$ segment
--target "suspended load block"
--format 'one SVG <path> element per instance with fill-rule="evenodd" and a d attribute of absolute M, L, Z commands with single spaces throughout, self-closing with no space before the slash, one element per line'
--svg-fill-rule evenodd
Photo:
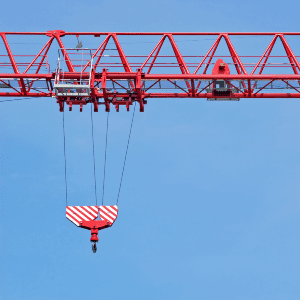
<path fill-rule="evenodd" d="M 73 223 L 77 226 L 86 229 L 91 230 L 91 236 L 90 240 L 93 244 L 92 245 L 92 249 L 94 253 L 97 251 L 96 243 L 99 241 L 98 235 L 98 231 L 112 226 L 116 219 L 118 214 L 118 205 L 112 206 L 66 206 L 66 217 Z M 100 213 L 100 220 L 96 220 L 96 219 Z"/>

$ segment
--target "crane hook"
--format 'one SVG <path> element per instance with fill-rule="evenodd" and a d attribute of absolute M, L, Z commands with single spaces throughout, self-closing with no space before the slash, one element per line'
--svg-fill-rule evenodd
<path fill-rule="evenodd" d="M 96 242 L 93 242 L 92 245 L 92 250 L 94 254 L 95 252 L 96 254 L 97 250 Z"/>

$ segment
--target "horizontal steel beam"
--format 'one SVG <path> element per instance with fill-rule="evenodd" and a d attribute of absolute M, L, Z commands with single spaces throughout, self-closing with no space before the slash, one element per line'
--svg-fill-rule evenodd
<path fill-rule="evenodd" d="M 136 36 L 141 35 L 174 35 L 178 36 L 178 35 L 182 36 L 187 35 L 197 36 L 197 35 L 201 36 L 210 35 L 243 35 L 247 36 L 252 35 L 266 36 L 271 35 L 281 35 L 279 34 L 286 35 L 300 35 L 300 32 L 64 32 L 64 35 L 95 35 L 93 36 L 113 34 L 120 35 L 127 35 L 131 36 L 136 35 Z M 2 33 L 8 35 L 47 35 L 48 32 L 0 32 L 0 34 Z M 58 30 L 56 31 L 60 31 L 62 30 Z"/>
<path fill-rule="evenodd" d="M 300 36 L 300 32 L 157 32 L 66 32 L 62 30 L 53 30 L 45 32 L 0 32 L 0 42 L 2 38 L 7 53 L 1 54 L 1 66 L 10 67 L 10 73 L 0 73 L 0 97 L 55 97 L 62 112 L 66 102 L 71 110 L 72 105 L 80 105 L 80 110 L 84 104 L 92 102 L 96 112 L 99 104 L 105 104 L 105 108 L 108 112 L 111 104 L 116 106 L 117 112 L 120 105 L 126 105 L 128 110 L 133 101 L 139 102 L 140 111 L 144 111 L 144 106 L 150 98 L 186 98 L 235 101 L 244 98 L 300 98 L 300 64 L 298 60 L 299 53 L 295 54 L 284 36 Z M 252 56 L 253 60 L 251 63 L 243 61 L 245 57 L 236 51 L 234 44 L 231 40 L 231 36 L 273 36 L 260 56 Z M 14 55 L 8 42 L 7 35 L 48 36 L 48 41 L 33 55 Z M 183 55 L 174 36 L 215 36 L 215 40 L 210 46 L 208 52 L 190 56 Z M 144 55 L 126 55 L 118 36 L 125 36 L 136 37 L 137 36 L 158 36 L 155 47 L 151 49 Z M 99 42 L 97 49 L 81 48 L 69 49 L 64 46 L 63 36 L 80 36 L 85 35 L 94 36 Z M 50 73 L 50 67 L 49 60 L 53 64 L 53 57 L 47 58 L 55 52 L 48 50 L 53 47 L 54 39 L 58 43 L 60 56 L 55 73 Z M 222 40 L 228 48 L 226 56 L 214 56 Z M 285 55 L 271 54 L 275 44 L 280 42 Z M 167 42 L 170 53 L 161 55 L 160 50 Z M 78 51 L 87 51 L 90 57 L 79 55 Z M 226 72 L 218 65 L 218 61 L 227 66 Z M 269 58 L 276 58 L 279 62 L 268 62 Z M 112 55 L 106 55 L 107 51 L 115 50 Z M 25 60 L 30 58 L 30 62 L 20 61 L 20 56 Z M 185 62 L 186 58 L 193 58 L 193 62 Z M 265 74 L 266 67 L 273 74 Z M 132 61 L 138 57 L 141 61 Z M 174 62 L 167 62 L 170 57 Z M 278 93 L 279 89 L 284 92 Z"/>
<path fill-rule="evenodd" d="M 141 76 L 142 80 L 168 80 L 166 79 L 175 80 L 214 80 L 218 79 L 223 80 L 300 80 L 300 74 L 270 74 L 266 75 L 258 74 L 252 74 L 247 75 L 243 74 L 221 75 L 202 74 L 142 74 Z M 0 79 L 20 78 L 37 79 L 54 79 L 56 74 L 22 74 L 4 73 L 0 73 Z M 111 73 L 107 72 L 106 78 L 115 80 L 122 79 L 133 80 L 137 78 L 137 73 L 134 72 L 130 73 Z M 69 72 L 64 74 L 64 79 L 72 79 L 76 80 L 81 79 L 85 79 L 89 78 L 89 73 L 75 73 Z M 102 73 L 95 73 L 95 79 L 102 79 Z"/>

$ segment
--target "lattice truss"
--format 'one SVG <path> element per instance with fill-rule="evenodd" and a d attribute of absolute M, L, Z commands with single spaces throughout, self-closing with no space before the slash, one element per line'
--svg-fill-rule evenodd
<path fill-rule="evenodd" d="M 58 30 L 41 33 L 6 32 L 0 33 L 2 40 L 0 47 L 0 97 L 51 97 L 56 98 L 62 112 L 66 103 L 71 111 L 73 105 L 80 105 L 80 111 L 86 103 L 93 103 L 95 112 L 102 103 L 108 112 L 112 103 L 118 111 L 120 105 L 126 106 L 128 111 L 134 101 L 139 102 L 141 112 L 149 98 L 206 98 L 210 100 L 238 100 L 242 98 L 300 98 L 300 67 L 297 54 L 291 50 L 300 48 L 300 33 L 103 33 L 93 32 L 85 33 L 67 32 Z M 219 59 L 230 69 L 226 74 L 213 74 L 213 69 Z M 77 46 L 76 37 L 81 40 Z"/>

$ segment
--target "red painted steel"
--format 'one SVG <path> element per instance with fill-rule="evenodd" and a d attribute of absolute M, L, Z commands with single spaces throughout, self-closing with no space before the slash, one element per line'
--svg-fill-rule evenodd
<path fill-rule="evenodd" d="M 99 241 L 98 234 L 99 230 L 102 230 L 111 227 L 114 223 L 117 217 L 118 213 L 118 208 L 117 204 L 112 206 L 66 206 L 66 218 L 68 219 L 77 226 L 86 229 L 91 230 L 91 236 L 90 241 L 95 243 Z M 100 212 L 100 220 L 96 220 L 99 214 Z"/>
<path fill-rule="evenodd" d="M 56 98 L 62 112 L 66 103 L 71 111 L 73 105 L 79 105 L 81 111 L 83 106 L 88 103 L 93 103 L 95 112 L 103 104 L 107 112 L 113 104 L 118 112 L 120 105 L 126 106 L 127 111 L 134 101 L 138 102 L 142 112 L 148 99 L 155 98 L 206 98 L 212 100 L 226 100 L 245 98 L 300 98 L 300 65 L 297 57 L 288 43 L 286 36 L 300 36 L 299 32 L 273 33 L 215 33 L 123 33 L 95 32 L 66 32 L 62 30 L 55 30 L 44 32 L 0 32 L 6 53 L 0 53 L 0 97 L 52 97 Z M 19 62 L 22 57 L 13 54 L 7 37 L 11 35 L 34 35 L 45 36 L 49 38 L 40 50 L 29 63 Z M 238 53 L 231 39 L 234 36 L 269 36 L 273 38 L 261 56 L 246 57 L 252 59 L 252 63 L 243 63 L 244 55 Z M 209 36 L 216 36 L 207 53 L 195 56 L 184 55 L 180 50 L 175 38 L 179 36 Z M 160 37 L 148 55 L 126 55 L 122 43 L 121 36 L 156 36 Z M 97 49 L 91 50 L 91 57 L 86 54 L 83 49 L 68 49 L 63 42 L 63 37 L 80 35 L 104 38 Z M 55 47 L 53 41 L 57 41 L 62 58 L 60 67 L 55 70 L 50 71 L 49 61 L 53 64 L 55 57 L 48 58 L 51 49 Z M 230 55 L 220 57 L 215 55 L 223 39 Z M 284 56 L 272 56 L 272 52 L 276 43 L 281 44 L 285 52 Z M 172 55 L 161 55 L 162 47 L 168 43 Z M 220 58 L 229 72 L 211 72 L 220 67 Z M 270 59 L 276 57 L 281 63 L 270 63 Z M 265 69 L 272 67 L 274 71 L 272 74 L 267 74 Z M 3 72 L 2 66 L 11 68 L 11 72 Z M 218 90 L 218 86 L 225 86 L 225 90 Z M 106 56 L 107 51 L 116 50 L 111 54 Z M 112 42 L 115 49 L 108 48 Z M 6 58 L 7 62 L 2 62 L 1 58 Z M 24 55 L 28 60 L 32 56 Z M 175 62 L 169 63 L 171 57 Z M 111 62 L 104 62 L 109 58 Z M 283 73 L 283 66 L 287 72 Z M 170 68 L 175 71 L 170 73 Z"/>

